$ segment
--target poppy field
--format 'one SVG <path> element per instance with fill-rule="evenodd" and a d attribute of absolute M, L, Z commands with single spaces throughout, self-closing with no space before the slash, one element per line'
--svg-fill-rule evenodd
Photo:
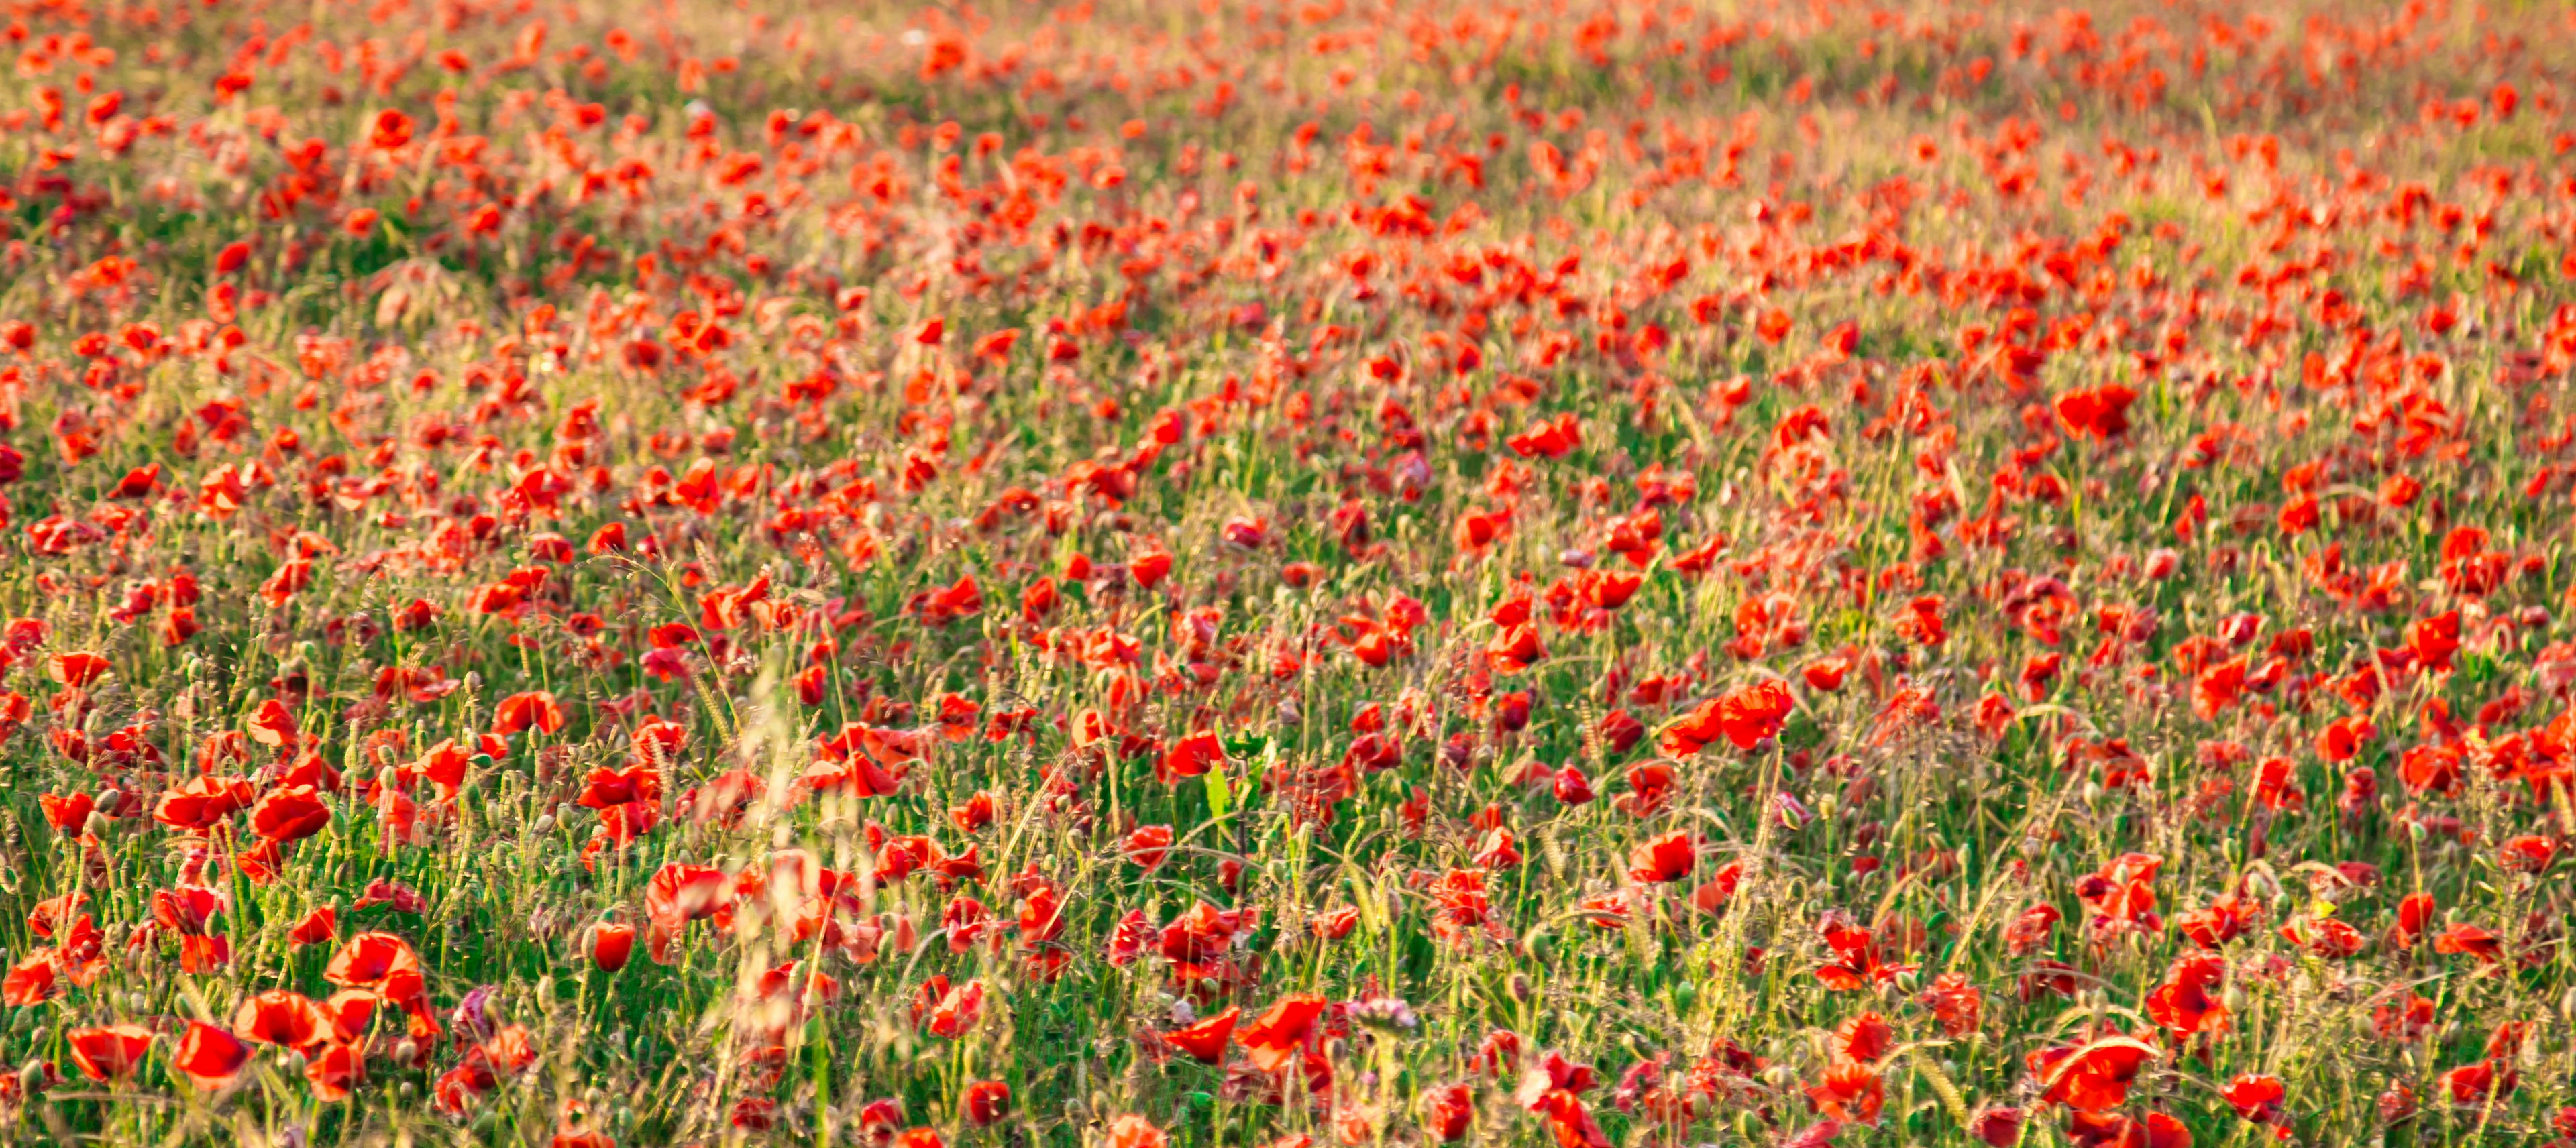
<path fill-rule="evenodd" d="M 868 1148 L 2576 1145 L 2575 714 L 2576 17 L 2550 3 L 1858 0 L 1195 0 L 813 5 L 758 0 L 11 0 L 0 133 L 0 1142 L 75 1145 L 864 1145 Z"/>

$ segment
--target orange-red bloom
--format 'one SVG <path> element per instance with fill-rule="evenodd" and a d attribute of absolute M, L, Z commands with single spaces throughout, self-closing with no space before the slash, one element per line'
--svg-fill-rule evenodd
<path fill-rule="evenodd" d="M 505 737 L 531 729 L 546 733 L 559 732 L 565 724 L 565 717 L 553 694 L 545 691 L 533 691 L 504 697 L 495 708 L 492 732 Z"/>
<path fill-rule="evenodd" d="M 180 1044 L 172 1067 L 198 1089 L 213 1090 L 231 1083 L 247 1063 L 250 1053 L 249 1045 L 224 1029 L 198 1021 L 191 1021 Z"/>
<path fill-rule="evenodd" d="M 1322 996 L 1307 994 L 1292 994 L 1282 998 L 1255 1020 L 1236 1029 L 1235 1038 L 1246 1051 L 1255 1066 L 1264 1071 L 1276 1071 L 1287 1065 L 1305 1045 L 1326 1003 Z"/>
<path fill-rule="evenodd" d="M 72 1029 L 65 1035 L 75 1062 L 88 1079 L 99 1082 L 122 1080 L 131 1076 L 155 1038 L 151 1030 L 131 1024 Z"/>

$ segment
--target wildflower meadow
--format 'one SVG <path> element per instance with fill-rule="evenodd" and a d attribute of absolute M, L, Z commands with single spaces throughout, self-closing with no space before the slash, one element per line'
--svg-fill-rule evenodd
<path fill-rule="evenodd" d="M 7 0 L 0 158 L 0 1142 L 58 1145 L 1034 1148 L 2576 1146 L 2576 707 L 2576 13 L 2529 0 L 1482 0 L 857 0 Z"/>

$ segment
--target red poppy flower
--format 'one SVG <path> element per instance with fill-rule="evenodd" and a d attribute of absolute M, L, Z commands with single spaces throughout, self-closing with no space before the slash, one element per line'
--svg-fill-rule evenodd
<path fill-rule="evenodd" d="M 272 698 L 264 701 L 247 725 L 246 732 L 251 740 L 259 744 L 284 749 L 294 749 L 298 739 L 298 724 L 294 715 L 281 700 Z"/>
<path fill-rule="evenodd" d="M 1306 1042 L 1326 1002 L 1321 995 L 1293 994 L 1281 999 L 1254 1021 L 1236 1029 L 1236 1041 L 1245 1048 L 1255 1066 L 1264 1071 L 1276 1071 L 1287 1065 Z"/>
<path fill-rule="evenodd" d="M 314 910 L 298 921 L 290 930 L 289 937 L 296 946 L 303 946 L 326 943 L 336 937 L 336 909 L 331 906 L 324 906 Z"/>
<path fill-rule="evenodd" d="M 112 668 L 108 659 L 96 653 L 74 652 L 54 655 L 50 660 L 50 672 L 54 680 L 75 688 L 87 687 L 108 674 Z"/>
<path fill-rule="evenodd" d="M 1888 963 L 1882 957 L 1882 947 L 1873 930 L 1858 927 L 1838 911 L 1827 913 L 1820 926 L 1821 937 L 1839 961 L 1818 967 L 1813 974 L 1829 988 L 1839 992 L 1864 991 L 1913 970 L 1914 965 Z"/>
<path fill-rule="evenodd" d="M 1172 570 L 1174 562 L 1173 556 L 1167 551 L 1155 547 L 1133 556 L 1128 564 L 1129 576 L 1142 588 L 1151 589 L 1162 581 Z"/>
<path fill-rule="evenodd" d="M 2010 1148 L 2022 1140 L 2023 1113 L 2018 1107 L 1996 1106 L 1981 1110 L 1972 1117 L 1969 1124 L 1970 1133 L 1991 1148 Z"/>
<path fill-rule="evenodd" d="M 155 889 L 151 895 L 152 915 L 159 925 L 183 936 L 201 935 L 214 915 L 222 911 L 227 901 L 226 895 L 212 888 L 191 885 L 172 889 Z"/>
<path fill-rule="evenodd" d="M 1129 1114 L 1116 1117 L 1110 1123 L 1108 1130 L 1108 1148 L 1166 1148 L 1167 1139 L 1163 1130 L 1141 1116 Z"/>
<path fill-rule="evenodd" d="M 250 1057 L 250 1046 L 227 1030 L 199 1021 L 191 1021 L 173 1062 L 173 1068 L 199 1090 L 215 1090 L 235 1080 Z"/>
<path fill-rule="evenodd" d="M 506 737 L 534 728 L 548 734 L 560 731 L 565 723 L 565 718 L 552 692 L 534 691 L 506 696 L 496 705 L 492 733 Z"/>
<path fill-rule="evenodd" d="M 1658 884 L 1678 881 L 1692 873 L 1696 863 L 1696 843 L 1688 832 L 1674 832 L 1640 844 L 1631 851 L 1629 859 L 1629 877 L 1642 884 Z"/>
<path fill-rule="evenodd" d="M 1561 1087 L 1545 1091 L 1529 1102 L 1527 1107 L 1546 1121 L 1558 1148 L 1611 1148 L 1611 1142 L 1575 1092 Z"/>
<path fill-rule="evenodd" d="M 2440 1079 L 2441 1088 L 2455 1106 L 2462 1108 L 2483 1108 L 2515 1091 L 2519 1082 L 2518 1073 L 2509 1062 L 2498 1059 L 2491 1059 L 2453 1068 L 2443 1073 Z"/>
<path fill-rule="evenodd" d="M 2455 923 L 2435 938 L 2434 951 L 2443 954 L 2465 954 L 2473 956 L 2482 964 L 2493 964 L 2501 958 L 2502 938 L 2487 929 L 2468 923 Z"/>
<path fill-rule="evenodd" d="M 1933 984 L 1922 993 L 1919 999 L 1930 1008 L 1946 1034 L 1954 1038 L 1964 1036 L 1977 1030 L 1982 1018 L 1983 992 L 1962 974 L 1946 973 L 1936 978 Z"/>
<path fill-rule="evenodd" d="M 2396 911 L 2396 928 L 2402 939 L 2410 944 L 2428 929 L 2438 911 L 2437 903 L 2430 894 L 2414 893 L 2401 898 Z"/>
<path fill-rule="evenodd" d="M 1003 1118 L 1009 1106 L 1011 1091 L 1006 1083 L 998 1080 L 981 1080 L 970 1083 L 963 1091 L 959 1109 L 971 1127 L 989 1127 Z"/>
<path fill-rule="evenodd" d="M 251 828 L 269 841 L 288 843 L 312 836 L 328 826 L 332 816 L 331 808 L 311 785 L 296 785 L 272 791 L 260 799 L 251 812 Z"/>
<path fill-rule="evenodd" d="M 1439 1143 L 1453 1143 L 1465 1138 L 1472 1125 L 1475 1108 L 1474 1093 L 1467 1084 L 1457 1083 L 1432 1090 L 1426 1102 L 1425 1127 Z"/>
<path fill-rule="evenodd" d="M 2143 1121 L 2115 1113 L 2078 1110 L 2069 1113 L 2066 1136 L 2078 1148 L 2191 1148 L 2192 1138 L 2188 1128 L 2171 1115 L 2160 1112 L 2149 1113 Z"/>
<path fill-rule="evenodd" d="M 236 1008 L 232 1021 L 233 1030 L 252 1042 L 301 1049 L 329 1038 L 331 1031 L 330 1018 L 319 1005 L 302 995 L 286 989 L 269 989 L 247 998 Z"/>
<path fill-rule="evenodd" d="M 1618 795 L 1613 801 L 1614 807 L 1633 817 L 1643 818 L 1651 816 L 1663 807 L 1673 792 L 1676 776 L 1671 766 L 1660 762 L 1648 762 L 1630 768 L 1623 778 L 1629 792 Z"/>
<path fill-rule="evenodd" d="M 133 1073 L 154 1040 L 152 1031 L 137 1025 L 125 1024 L 110 1026 L 71 1029 L 65 1035 L 76 1064 L 89 1079 L 98 1082 L 126 1079 Z"/>
<path fill-rule="evenodd" d="M 1185 778 L 1201 776 L 1226 762 L 1226 756 L 1221 742 L 1214 733 L 1203 730 L 1182 738 L 1157 760 L 1157 777 L 1169 784 Z"/>
<path fill-rule="evenodd" d="M 1213 1064 L 1220 1062 L 1234 1033 L 1241 1011 L 1239 1007 L 1229 1007 L 1224 1011 L 1183 1028 L 1173 1030 L 1165 1034 L 1166 1041 L 1202 1062 Z"/>
<path fill-rule="evenodd" d="M 2359 930 L 2342 920 L 2328 917 L 2296 920 L 2280 929 L 2278 934 L 2286 941 L 2316 955 L 2331 958 L 2344 958 L 2358 954 L 2366 945 L 2366 939 Z"/>
<path fill-rule="evenodd" d="M 1884 1102 L 1884 1083 L 1879 1073 L 1864 1063 L 1845 1059 L 1829 1066 L 1818 1083 L 1805 1089 L 1812 1110 L 1831 1119 L 1877 1125 Z"/>
<path fill-rule="evenodd" d="M 181 971 L 192 974 L 206 974 L 216 972 L 231 962 L 230 937 L 198 935 L 181 937 L 180 963 Z"/>
<path fill-rule="evenodd" d="M 2047 945 L 2054 927 L 2062 917 L 2061 912 L 2052 905 L 2040 904 L 2025 910 L 2005 929 L 2004 936 L 2009 953 L 2014 956 L 2027 956 Z"/>
<path fill-rule="evenodd" d="M 656 921 L 675 926 L 714 915 L 731 893 L 731 883 L 722 870 L 713 867 L 674 862 L 661 868 L 648 883 L 645 900 L 647 914 Z"/>
<path fill-rule="evenodd" d="M 2556 844 L 2550 838 L 2534 835 L 2518 835 L 2503 842 L 2498 848 L 2498 860 L 2500 865 L 2509 871 L 2525 873 L 2540 873 L 2548 869 L 2557 851 Z"/>
<path fill-rule="evenodd" d="M 381 876 L 370 880 L 362 890 L 353 907 L 362 909 L 377 905 L 389 905 L 399 912 L 418 914 L 426 910 L 426 899 L 416 890 L 405 884 Z"/>
<path fill-rule="evenodd" d="M 1893 1045 L 1894 1029 L 1877 1012 L 1865 1012 L 1839 1026 L 1836 1031 L 1837 1050 L 1843 1059 L 1862 1064 L 1873 1064 L 1886 1055 Z"/>
<path fill-rule="evenodd" d="M 1596 724 L 1594 731 L 1611 753 L 1625 753 L 1639 742 L 1647 731 L 1643 723 L 1625 709 L 1615 709 L 1604 715 Z"/>
<path fill-rule="evenodd" d="M 589 954 L 595 966 L 604 972 L 614 973 L 622 969 L 629 961 L 636 936 L 636 927 L 630 924 L 615 922 L 604 922 L 592 927 Z"/>
<path fill-rule="evenodd" d="M 1794 704 L 1788 688 L 1777 680 L 1767 680 L 1730 692 L 1720 698 L 1719 723 L 1727 739 L 1740 750 L 1749 750 L 1762 740 L 1777 735 Z"/>
<path fill-rule="evenodd" d="M 2286 1087 L 2278 1077 L 2269 1075 L 2240 1074 L 2232 1079 L 2223 1093 L 2223 1097 L 2242 1119 L 2270 1123 L 2281 1115 L 2281 1105 L 2286 1095 Z"/>
<path fill-rule="evenodd" d="M 0 1003 L 15 1007 L 39 1004 L 62 990 L 57 974 L 55 950 L 39 949 L 18 960 L 0 982 Z"/>
<path fill-rule="evenodd" d="M 1614 571 L 1585 571 L 1579 580 L 1580 592 L 1585 602 L 1599 609 L 1616 610 L 1627 604 L 1643 586 L 1643 576 L 1632 572 Z"/>
<path fill-rule="evenodd" d="M 378 150 L 389 150 L 400 148 L 412 140 L 413 124 L 411 118 L 398 109 L 384 109 L 377 112 L 370 123 L 369 144 Z"/>
<path fill-rule="evenodd" d="M 324 979 L 334 985 L 346 988 L 374 988 L 398 1005 L 420 996 L 423 987 L 421 962 L 409 943 L 398 936 L 382 932 L 366 932 L 350 938 L 325 966 Z"/>
<path fill-rule="evenodd" d="M 2056 1047 L 2029 1054 L 2025 1064 L 2046 1088 L 2043 1099 L 2052 1103 L 2064 1103 L 2079 1111 L 2098 1112 L 2116 1108 L 2126 1101 L 2128 1088 L 2145 1066 L 2160 1057 L 2153 1047 L 2125 1037 L 2110 1036 L 2084 1045 Z"/>
<path fill-rule="evenodd" d="M 1155 870 L 1163 863 L 1174 840 L 1173 829 L 1167 825 L 1145 825 L 1132 830 L 1123 841 L 1122 850 L 1129 861 L 1149 872 Z"/>
<path fill-rule="evenodd" d="M 2418 994 L 2410 993 L 2402 1005 L 2381 1005 L 2373 1011 L 2373 1028 L 2383 1039 L 2408 1043 L 2419 1039 L 2433 1028 L 2436 1017 L 2434 1002 Z"/>
<path fill-rule="evenodd" d="M 2054 406 L 2059 419 L 2073 434 L 2098 439 L 2117 438 L 2130 428 L 2126 413 L 2138 396 L 2134 389 L 2122 384 L 2109 384 L 2100 387 L 2067 392 L 2058 397 Z"/>
<path fill-rule="evenodd" d="M 165 792 L 155 807 L 154 818 L 165 825 L 194 833 L 202 833 L 225 820 L 233 813 L 248 806 L 257 793 L 247 778 L 202 776 L 193 778 Z"/>
<path fill-rule="evenodd" d="M 2228 1010 L 2214 995 L 2224 981 L 2227 969 L 2223 958 L 2213 954 L 2199 954 L 2178 959 L 2171 968 L 2167 981 L 2149 993 L 2144 1006 L 2147 1015 L 2178 1037 L 2186 1038 L 2199 1033 L 2224 1031 L 2228 1025 Z"/>
<path fill-rule="evenodd" d="M 347 1099 L 352 1092 L 364 1079 L 364 1051 L 350 1044 L 331 1043 L 325 1045 L 306 1062 L 305 1075 L 316 1099 L 328 1102 Z"/>
<path fill-rule="evenodd" d="M 85 830 L 90 814 L 96 807 L 95 799 L 90 794 L 76 793 L 67 797 L 50 793 L 40 793 L 38 798 L 40 808 L 48 824 L 58 833 L 77 835 Z"/>
<path fill-rule="evenodd" d="M 1497 673 L 1517 675 L 1548 656 L 1533 625 L 1522 623 L 1503 628 L 1486 646 L 1487 661 Z"/>

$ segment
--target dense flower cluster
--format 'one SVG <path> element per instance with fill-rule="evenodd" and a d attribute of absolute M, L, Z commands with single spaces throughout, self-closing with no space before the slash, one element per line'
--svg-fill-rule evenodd
<path fill-rule="evenodd" d="M 2576 582 L 2564 565 L 2576 485 L 2576 63 L 2548 6 L 1761 1 L 1718 5 L 1237 0 L 899 8 L 450 0 L 52 0 L 11 6 L 0 100 L 0 806 L 0 1141 L 989 1145 L 1840 1144 L 2546 1143 L 2576 1148 L 2568 851 L 2576 844 Z"/>

